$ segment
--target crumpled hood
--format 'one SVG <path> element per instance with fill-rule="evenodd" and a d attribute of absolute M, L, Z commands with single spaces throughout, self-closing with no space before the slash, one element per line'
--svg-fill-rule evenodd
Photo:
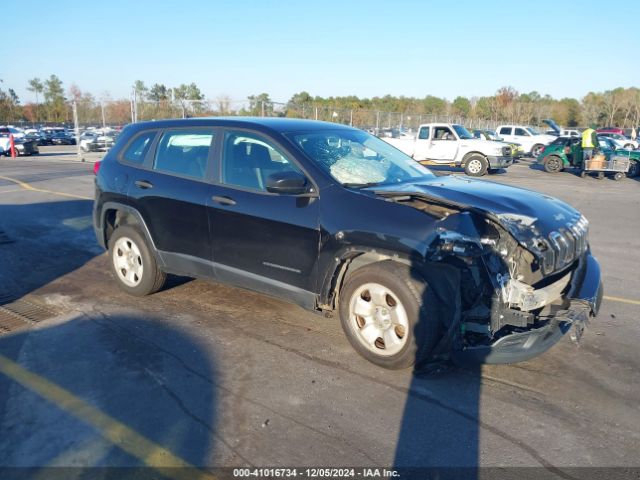
<path fill-rule="evenodd" d="M 479 210 L 495 218 L 522 242 L 539 235 L 546 236 L 553 231 L 566 227 L 568 223 L 575 223 L 580 217 L 580 213 L 568 204 L 550 196 L 529 190 L 488 181 L 477 180 L 451 175 L 439 177 L 416 183 L 371 187 L 375 192 L 395 192 L 418 195 L 423 194 L 433 199 L 442 200 L 443 204 L 452 203 L 460 206 Z"/>

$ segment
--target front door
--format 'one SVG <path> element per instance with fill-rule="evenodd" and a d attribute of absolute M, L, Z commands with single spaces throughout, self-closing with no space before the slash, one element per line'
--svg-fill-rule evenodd
<path fill-rule="evenodd" d="M 434 162 L 447 164 L 452 162 L 455 158 L 458 146 L 457 138 L 451 129 L 446 126 L 438 126 L 433 128 L 431 144 L 429 151 L 429 158 L 433 160 Z"/>
<path fill-rule="evenodd" d="M 294 170 L 301 171 L 287 152 L 268 137 L 253 132 L 240 130 L 227 130 L 224 134 L 218 179 L 214 194 L 208 200 L 207 206 L 212 240 L 212 257 L 217 277 L 228 282 L 280 296 L 290 294 L 294 299 L 299 291 L 312 292 L 316 290 L 315 275 L 320 239 L 318 198 L 271 193 L 266 190 L 267 177 L 274 173 Z"/>

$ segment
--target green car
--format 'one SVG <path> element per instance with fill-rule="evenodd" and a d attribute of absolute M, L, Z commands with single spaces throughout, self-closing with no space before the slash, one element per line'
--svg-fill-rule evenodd
<path fill-rule="evenodd" d="M 504 142 L 504 141 L 496 132 L 492 130 L 482 129 L 475 129 L 471 131 L 471 132 L 475 138 L 489 140 Z M 525 152 L 520 144 L 514 143 L 505 142 L 511 146 L 512 152 L 512 156 L 515 160 L 521 158 L 525 156 Z"/>
<path fill-rule="evenodd" d="M 546 146 L 537 158 L 537 163 L 542 165 L 545 171 L 551 173 L 559 172 L 568 167 L 581 167 L 583 159 L 583 151 L 580 137 L 559 137 L 555 140 Z M 628 150 L 620 149 L 616 150 L 615 145 L 611 140 L 605 137 L 599 137 L 600 150 L 608 158 L 613 154 L 621 156 L 627 156 L 632 160 L 627 173 L 627 177 L 634 177 L 640 174 L 640 150 Z"/>

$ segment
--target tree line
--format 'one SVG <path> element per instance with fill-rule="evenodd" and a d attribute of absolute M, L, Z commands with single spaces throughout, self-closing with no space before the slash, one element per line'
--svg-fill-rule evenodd
<path fill-rule="evenodd" d="M 23 104 L 13 88 L 6 88 L 0 79 L 0 123 L 25 122 L 72 122 L 72 103 L 76 104 L 80 124 L 98 124 L 103 122 L 119 124 L 129 123 L 134 113 L 138 120 L 211 115 L 252 115 L 309 116 L 310 110 L 317 109 L 352 112 L 349 120 L 355 125 L 371 124 L 371 116 L 365 112 L 394 112 L 407 115 L 423 115 L 456 116 L 465 119 L 540 125 L 543 119 L 552 118 L 559 124 L 568 127 L 589 125 L 631 127 L 640 125 L 640 89 L 635 87 L 614 89 L 601 92 L 591 92 L 580 99 L 566 97 L 558 99 L 536 92 L 522 93 L 509 86 L 503 87 L 490 96 L 474 97 L 459 96 L 451 101 L 436 96 L 414 97 L 385 95 L 381 97 L 363 98 L 356 96 L 321 97 L 312 95 L 305 91 L 294 94 L 288 101 L 279 103 L 273 101 L 268 93 L 248 96 L 241 108 L 236 108 L 228 95 L 220 95 L 214 99 L 207 99 L 194 82 L 171 87 L 158 82 L 148 86 L 138 79 L 132 87 L 131 98 L 113 98 L 106 92 L 98 97 L 72 84 L 66 91 L 59 77 L 53 74 L 46 79 L 32 78 L 25 87 L 36 99 Z M 345 121 L 345 117 L 334 115 L 335 121 Z"/>

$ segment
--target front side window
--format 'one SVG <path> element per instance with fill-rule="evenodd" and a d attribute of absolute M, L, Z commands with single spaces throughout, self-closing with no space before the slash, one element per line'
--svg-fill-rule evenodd
<path fill-rule="evenodd" d="M 526 129 L 520 128 L 515 128 L 515 135 L 522 136 L 529 136 L 529 134 L 524 130 Z"/>
<path fill-rule="evenodd" d="M 540 135 L 541 133 L 536 128 L 532 127 L 527 127 L 526 129 L 529 134 L 532 135 Z"/>
<path fill-rule="evenodd" d="M 222 183 L 229 185 L 262 191 L 266 191 L 267 180 L 270 175 L 283 172 L 292 171 L 301 173 L 298 167 L 277 147 L 271 142 L 261 136 L 252 133 L 239 131 L 229 131 L 225 134 L 222 164 Z"/>
<path fill-rule="evenodd" d="M 141 134 L 134 138 L 125 151 L 122 156 L 125 161 L 137 164 L 142 164 L 147 153 L 156 134 L 156 131 L 149 131 Z M 89 139 L 94 138 L 94 134 L 83 134 L 83 139 Z"/>
<path fill-rule="evenodd" d="M 389 185 L 403 182 L 418 181 L 431 179 L 435 176 L 427 169 L 411 158 L 382 140 L 363 131 L 329 129 L 304 133 L 292 133 L 287 136 L 316 164 L 333 178 L 344 186 L 357 188 L 375 185 Z"/>
<path fill-rule="evenodd" d="M 209 129 L 177 129 L 165 131 L 159 141 L 154 162 L 154 169 L 165 172 L 197 178 L 204 178 L 209 151 L 215 134 Z"/>
<path fill-rule="evenodd" d="M 453 132 L 447 127 L 435 127 L 434 132 L 434 136 L 433 140 L 455 140 L 455 138 Z"/>

